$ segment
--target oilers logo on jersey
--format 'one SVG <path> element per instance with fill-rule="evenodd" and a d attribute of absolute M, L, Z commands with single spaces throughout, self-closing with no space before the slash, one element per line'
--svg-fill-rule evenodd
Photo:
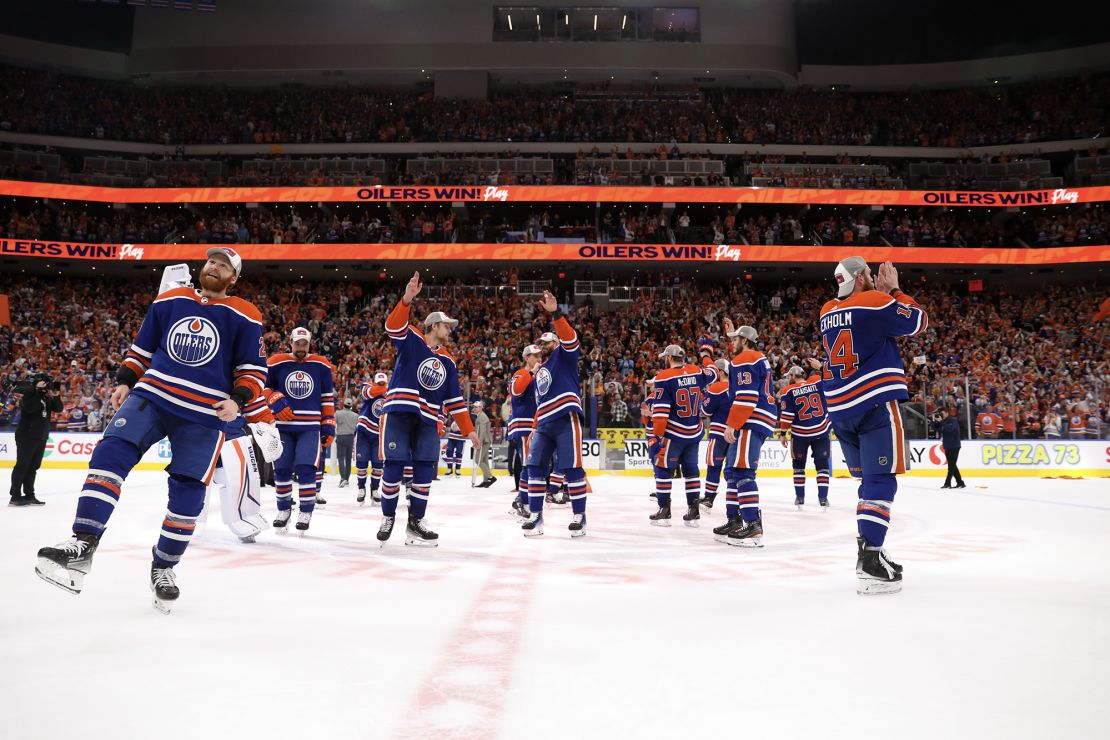
<path fill-rule="evenodd" d="M 535 376 L 536 392 L 538 398 L 544 396 L 550 388 L 552 380 L 552 376 L 550 370 L 546 367 L 541 367 Z"/>
<path fill-rule="evenodd" d="M 379 397 L 373 402 L 372 407 L 372 411 L 375 416 L 379 418 L 381 417 L 384 404 L 384 395 Z"/>
<path fill-rule="evenodd" d="M 429 390 L 437 390 L 443 385 L 447 377 L 447 372 L 442 362 L 438 358 L 432 357 L 424 360 L 418 367 L 417 374 L 418 380 L 421 386 Z"/>
<path fill-rule="evenodd" d="M 191 316 L 180 319 L 172 325 L 169 331 L 166 344 L 172 358 L 181 364 L 193 367 L 205 364 L 215 357 L 219 350 L 220 342 L 219 334 L 212 322 L 202 317 Z"/>
<path fill-rule="evenodd" d="M 290 397 L 296 399 L 302 399 L 306 398 L 313 392 L 314 384 L 311 374 L 303 371 L 296 371 L 289 374 L 286 379 L 285 386 L 285 394 Z"/>

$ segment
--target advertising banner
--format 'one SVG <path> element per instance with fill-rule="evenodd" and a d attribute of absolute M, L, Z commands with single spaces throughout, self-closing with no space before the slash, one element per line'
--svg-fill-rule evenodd
<path fill-rule="evenodd" d="M 923 206 L 1018 207 L 1041 205 L 1069 205 L 1110 200 L 1110 186 L 1020 191 L 853 190 L 809 188 L 747 187 L 561 186 L 407 186 L 252 187 L 121 188 L 5 180 L 0 180 L 0 195 L 9 196 L 119 203 L 250 203 L 273 202 L 503 202 L 738 203 Z"/>
<path fill-rule="evenodd" d="M 371 262 L 437 260 L 511 262 L 547 261 L 568 262 L 672 262 L 745 265 L 755 264 L 835 263 L 849 255 L 859 255 L 872 262 L 895 261 L 899 264 L 957 265 L 1042 265 L 1110 262 L 1110 245 L 1042 249 L 885 247 L 840 246 L 688 245 L 664 244 L 551 244 L 547 243 L 503 244 L 435 243 L 367 244 L 328 244 L 252 244 L 234 245 L 244 261 L 280 262 L 284 261 Z M 0 255 L 48 259 L 147 262 L 203 261 L 210 244 L 100 244 L 0 239 Z"/>
<path fill-rule="evenodd" d="M 959 461 L 961 472 L 966 476 L 1016 476 L 1063 475 L 1093 477 L 1110 476 L 1110 440 L 965 440 L 962 444 Z M 942 446 L 938 440 L 910 440 L 908 447 L 909 475 L 944 476 L 947 470 L 947 460 Z M 759 474 L 769 473 L 772 477 L 793 474 L 788 449 L 775 440 L 769 440 L 761 448 Z M 641 438 L 625 440 L 625 470 L 651 472 L 646 441 Z M 846 465 L 838 442 L 834 439 L 831 444 L 833 476 L 846 474 Z M 699 451 L 699 460 L 704 461 L 707 442 L 702 442 Z"/>

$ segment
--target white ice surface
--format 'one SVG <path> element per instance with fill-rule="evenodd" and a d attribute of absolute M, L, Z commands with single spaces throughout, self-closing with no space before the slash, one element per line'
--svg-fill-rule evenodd
<path fill-rule="evenodd" d="M 0 508 L 0 733 L 5 740 L 124 738 L 630 737 L 891 738 L 1096 738 L 1110 733 L 1110 480 L 974 480 L 965 492 L 939 492 L 939 478 L 904 478 L 894 507 L 888 550 L 906 569 L 902 594 L 866 598 L 855 595 L 854 486 L 834 478 L 831 512 L 817 510 L 811 477 L 807 511 L 795 511 L 789 478 L 762 482 L 766 548 L 751 551 L 714 543 L 709 529 L 724 517 L 720 507 L 695 530 L 676 522 L 669 530 L 648 525 L 650 478 L 594 477 L 587 537 L 570 539 L 568 507 L 549 507 L 545 536 L 527 541 L 507 514 L 510 485 L 502 478 L 490 490 L 470 489 L 469 478 L 434 483 L 429 520 L 443 543 L 434 551 L 403 546 L 402 530 L 381 550 L 374 538 L 380 513 L 354 504 L 355 488 L 338 489 L 332 476 L 307 536 L 263 534 L 255 545 L 242 545 L 222 526 L 216 509 L 177 570 L 183 597 L 170 617 L 150 608 L 148 560 L 166 504 L 163 473 L 133 472 L 80 597 L 50 586 L 33 575 L 35 550 L 67 537 L 83 472 L 47 470 L 38 475 L 42 509 Z M 272 516 L 274 490 L 267 488 L 264 513 Z"/>

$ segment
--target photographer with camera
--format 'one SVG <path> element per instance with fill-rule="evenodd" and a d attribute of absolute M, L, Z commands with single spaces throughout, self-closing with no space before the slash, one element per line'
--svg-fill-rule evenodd
<path fill-rule="evenodd" d="M 15 435 L 17 452 L 17 460 L 12 472 L 9 506 L 44 505 L 43 501 L 36 498 L 34 492 L 35 477 L 42 461 L 51 425 L 50 416 L 64 409 L 58 394 L 61 384 L 44 373 L 38 373 L 14 384 L 13 392 L 22 394 L 20 405 L 20 416 Z"/>

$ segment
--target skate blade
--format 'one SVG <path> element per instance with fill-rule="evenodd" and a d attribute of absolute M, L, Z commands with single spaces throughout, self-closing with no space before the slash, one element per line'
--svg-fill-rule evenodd
<path fill-rule="evenodd" d="M 35 570 L 36 574 L 43 580 L 69 593 L 76 595 L 80 594 L 83 587 L 84 574 L 80 574 L 76 577 L 71 576 L 65 568 L 46 558 L 40 558 Z M 60 569 L 66 573 L 64 579 L 59 579 L 57 572 Z"/>
<path fill-rule="evenodd" d="M 251 544 L 256 542 L 256 535 L 245 536 L 239 537 L 240 542 L 244 544 Z"/>
<path fill-rule="evenodd" d="M 684 519 L 683 522 L 685 526 L 692 528 L 700 528 L 700 520 L 697 519 L 689 520 Z"/>
<path fill-rule="evenodd" d="M 433 548 L 438 547 L 438 540 L 426 540 L 416 537 L 406 537 L 405 545 L 410 546 L 429 548 Z"/>
<path fill-rule="evenodd" d="M 867 578 L 865 579 L 859 579 L 857 583 L 857 595 L 878 595 L 898 593 L 902 590 L 902 581 L 886 581 Z"/>
<path fill-rule="evenodd" d="M 699 503 L 699 507 L 703 509 L 707 512 L 710 512 L 712 509 L 712 504 L 710 503 Z"/>
<path fill-rule="evenodd" d="M 760 538 L 743 538 L 745 539 L 730 538 L 726 536 L 726 544 L 737 547 L 754 548 L 759 548 L 764 547 Z"/>
<path fill-rule="evenodd" d="M 581 529 L 579 530 L 570 530 L 570 534 L 572 538 L 582 537 L 586 535 L 586 529 Z"/>
<path fill-rule="evenodd" d="M 537 527 L 530 530 L 524 530 L 523 533 L 524 536 L 530 538 L 542 536 L 544 532 L 542 527 Z"/>
<path fill-rule="evenodd" d="M 714 541 L 721 543 L 727 543 L 727 535 L 719 534 L 714 534 L 713 537 Z"/>
<path fill-rule="evenodd" d="M 664 527 L 671 527 L 671 520 L 650 520 L 650 522 L 653 526 Z"/>
<path fill-rule="evenodd" d="M 172 612 L 173 601 L 165 601 L 155 596 L 152 599 L 152 605 L 155 610 L 164 615 L 170 615 Z"/>

